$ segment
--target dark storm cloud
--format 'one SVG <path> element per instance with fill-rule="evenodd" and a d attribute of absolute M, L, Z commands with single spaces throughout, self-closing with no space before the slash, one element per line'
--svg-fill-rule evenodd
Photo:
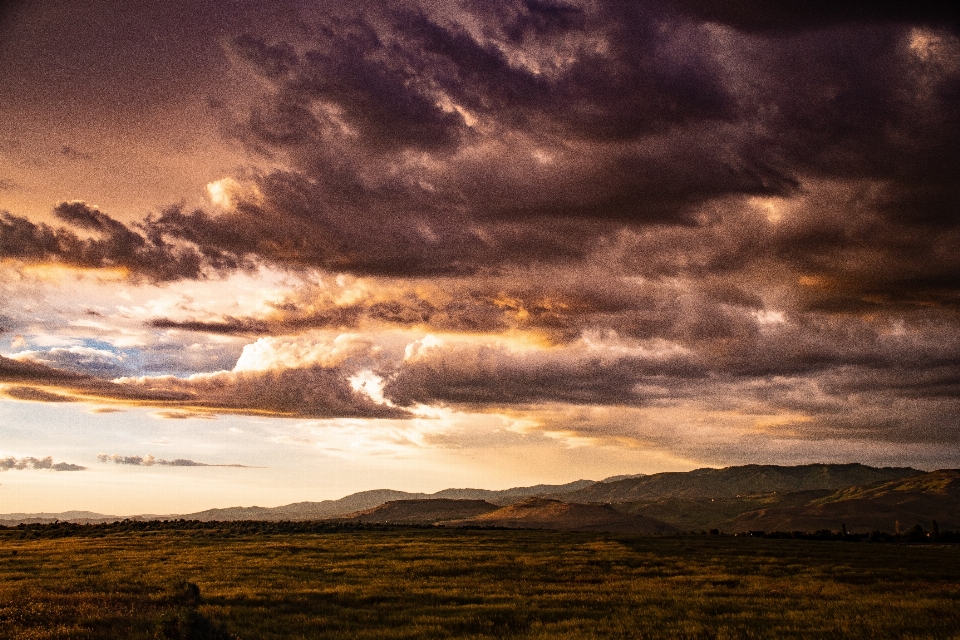
<path fill-rule="evenodd" d="M 781 416 L 784 438 L 834 439 L 855 438 L 887 442 L 949 442 L 960 432 L 960 344 L 954 321 L 942 319 L 935 311 L 924 315 L 865 318 L 827 313 L 776 314 L 763 309 L 720 306 L 728 324 L 706 330 L 701 325 L 719 309 L 687 308 L 688 322 L 666 321 L 655 335 L 672 335 L 672 339 L 631 339 L 613 334 L 587 334 L 576 342 L 547 349 L 514 350 L 492 343 L 415 346 L 403 361 L 382 369 L 385 397 L 401 405 L 443 403 L 476 409 L 495 407 L 532 407 L 539 403 L 656 408 L 669 412 L 671 408 L 729 412 L 734 415 Z"/>
<path fill-rule="evenodd" d="M 0 257 L 17 259 L 35 263 L 53 263 L 82 268 L 126 268 L 135 279 L 144 278 L 156 282 L 184 279 L 201 279 L 208 273 L 239 269 L 248 266 L 236 257 L 215 249 L 198 250 L 192 247 L 172 244 L 165 241 L 160 233 L 148 229 L 142 234 L 119 221 L 82 202 L 62 202 L 53 211 L 55 216 L 72 227 L 91 233 L 95 237 L 82 237 L 68 227 L 53 227 L 0 211 Z"/>
<path fill-rule="evenodd" d="M 179 406 L 217 412 L 273 415 L 302 418 L 325 418 L 346 417 L 369 418 L 404 418 L 410 416 L 406 411 L 380 404 L 352 388 L 344 373 L 333 368 L 309 366 L 299 368 L 261 371 L 221 372 L 210 374 L 197 374 L 186 380 L 170 377 L 121 379 L 122 386 L 147 393 L 156 392 L 175 394 L 188 397 Z"/>
<path fill-rule="evenodd" d="M 7 396 L 26 401 L 52 402 L 98 400 L 178 410 L 194 409 L 211 413 L 257 414 L 304 418 L 356 417 L 361 418 L 404 418 L 410 415 L 404 410 L 379 404 L 351 387 L 348 376 L 355 372 L 328 367 L 311 366 L 289 369 L 198 374 L 188 379 L 181 379 L 170 376 L 157 377 L 123 378 L 111 381 L 86 375 L 72 373 L 29 361 L 22 362 L 0 356 L 0 384 L 14 385 L 3 391 Z"/>
<path fill-rule="evenodd" d="M 286 159 L 292 168 L 254 176 L 258 197 L 238 193 L 231 210 L 217 214 L 169 209 L 146 225 L 155 232 L 189 240 L 205 251 L 255 256 L 283 265 L 386 275 L 468 274 L 512 265 L 581 263 L 595 258 L 626 227 L 660 240 L 637 268 L 648 274 L 733 271 L 759 262 L 839 277 L 831 297 L 813 306 L 855 307 L 864 300 L 949 299 L 957 289 L 956 263 L 945 250 L 921 266 L 914 258 L 919 248 L 955 235 L 960 127 L 958 41 L 949 31 L 922 29 L 937 8 L 866 14 L 817 6 L 791 33 L 743 33 L 700 20 L 756 31 L 713 3 L 501 3 L 465 3 L 457 15 L 417 3 L 312 14 L 310 34 L 245 33 L 232 39 L 234 54 L 270 87 L 235 130 L 253 148 Z M 812 208 L 777 230 L 756 219 L 737 230 L 711 213 L 718 207 L 744 207 L 747 196 L 800 198 L 825 181 L 843 181 L 855 215 L 829 218 Z M 794 5 L 776 3 L 757 12 L 758 25 L 787 22 Z M 673 231 L 686 236 L 683 247 L 672 243 Z M 708 261 L 690 263 L 699 252 Z"/>
<path fill-rule="evenodd" d="M 0 356 L 0 382 L 15 382 L 32 383 L 82 381 L 92 379 L 88 376 L 55 369 L 45 365 L 27 361 L 22 361 Z"/>
<path fill-rule="evenodd" d="M 641 381 L 675 378 L 679 380 L 700 378 L 706 375 L 705 369 L 693 354 L 659 344 L 649 345 L 646 350 L 618 343 L 595 344 L 585 341 L 566 348 L 547 350 L 536 349 L 516 351 L 496 344 L 459 343 L 438 345 L 415 344 L 407 348 L 407 357 L 391 371 L 384 367 L 384 396 L 401 405 L 441 402 L 478 405 L 504 405 L 543 402 L 563 402 L 575 404 L 638 405 L 644 398 L 637 388 Z"/>
<path fill-rule="evenodd" d="M 630 362 L 601 363 L 597 361 L 541 362 L 536 360 L 491 362 L 478 370 L 463 361 L 467 354 L 452 351 L 437 358 L 435 362 L 420 362 L 404 366 L 400 373 L 390 378 L 384 389 L 384 396 L 405 407 L 415 403 L 433 404 L 438 402 L 481 405 L 507 405 L 520 403 L 555 402 L 614 405 L 637 404 L 639 400 L 633 391 L 640 373 Z M 479 358 L 487 358 L 491 355 L 481 352 Z"/>
<path fill-rule="evenodd" d="M 349 302 L 341 302 L 340 291 L 304 285 L 274 304 L 269 314 L 250 318 L 224 316 L 207 320 L 177 320 L 159 318 L 147 322 L 153 328 L 188 330 L 214 334 L 261 335 L 299 333 L 313 329 L 420 328 L 436 331 L 496 333 L 513 330 L 533 331 L 555 342 L 571 342 L 587 329 L 608 329 L 638 337 L 687 338 L 706 335 L 730 336 L 750 329 L 742 327 L 744 312 L 764 308 L 760 298 L 729 282 L 707 280 L 692 287 L 662 282 L 623 282 L 617 272 L 603 269 L 584 269 L 574 274 L 560 268 L 507 273 L 497 278 L 468 278 L 437 281 L 421 280 L 363 281 L 363 293 L 350 292 Z"/>
<path fill-rule="evenodd" d="M 268 333 L 268 326 L 263 321 L 239 319 L 231 316 L 222 320 L 216 321 L 175 321 L 165 318 L 151 320 L 147 325 L 153 328 L 166 329 L 174 329 L 215 334 L 235 335 L 262 334 Z"/>
<path fill-rule="evenodd" d="M 400 286 L 389 292 L 377 291 L 348 303 L 342 303 L 308 286 L 304 286 L 281 302 L 275 304 L 272 312 L 267 317 L 241 318 L 226 316 L 210 320 L 174 320 L 167 318 L 156 318 L 147 323 L 151 328 L 186 330 L 214 334 L 241 335 L 267 335 L 299 333 L 315 329 L 356 329 L 364 327 L 428 327 L 435 330 L 460 331 L 502 331 L 518 325 L 510 320 L 509 304 L 497 300 L 498 291 L 467 283 L 440 289 L 428 283 L 410 286 Z"/>
<path fill-rule="evenodd" d="M 681 46 L 676 40 L 690 37 L 674 27 L 665 28 L 651 11 L 606 4 L 592 11 L 552 4 L 516 3 L 488 10 L 477 4 L 465 8 L 484 28 L 483 36 L 417 8 L 370 10 L 362 14 L 332 17 L 318 27 L 322 36 L 295 44 L 247 35 L 234 40 L 235 50 L 276 89 L 254 109 L 246 126 L 246 140 L 254 147 L 286 154 L 297 171 L 277 172 L 258 178 L 261 201 L 241 200 L 232 212 L 214 217 L 201 213 L 171 212 L 155 221 L 156 227 L 201 244 L 252 252 L 275 261 L 367 273 L 427 274 L 469 272 L 481 265 L 584 258 L 597 234 L 612 230 L 606 219 L 690 223 L 687 207 L 719 193 L 786 193 L 796 185 L 761 157 L 711 163 L 696 138 L 735 120 L 735 98 L 722 84 L 714 52 Z"/>
<path fill-rule="evenodd" d="M 148 390 L 122 385 L 86 374 L 63 370 L 27 359 L 22 361 L 0 356 L 0 384 L 13 386 L 4 390 L 7 395 L 23 400 L 49 402 L 76 401 L 80 399 L 100 398 L 135 403 L 139 402 L 162 404 L 182 401 L 190 398 L 190 394 L 167 390 Z"/>
<path fill-rule="evenodd" d="M 889 440 L 948 441 L 957 434 L 960 274 L 960 43 L 952 10 L 943 2 L 861 4 L 772 2 L 754 6 L 710 0 L 561 2 L 544 0 L 430 3 L 411 0 L 391 3 L 287 3 L 285 18 L 265 22 L 251 4 L 156 7 L 129 35 L 142 42 L 195 13 L 195 25 L 172 30 L 157 51 L 143 46 L 129 66 L 114 59 L 79 92 L 100 106 L 111 95 L 123 106 L 140 89 L 147 104 L 169 104 L 178 72 L 192 85 L 228 64 L 211 46 L 215 32 L 243 81 L 214 96 L 230 132 L 271 169 L 241 171 L 220 205 L 203 210 L 174 205 L 130 226 L 83 204 L 66 203 L 55 211 L 66 226 L 55 228 L 7 214 L 0 218 L 0 256 L 26 261 L 123 268 L 152 282 L 195 278 L 266 263 L 312 279 L 319 269 L 368 277 L 366 293 L 340 298 L 306 287 L 261 317 L 154 318 L 151 328 L 231 335 L 295 334 L 314 329 L 420 329 L 439 332 L 532 334 L 542 343 L 528 351 L 453 343 L 377 363 L 386 396 L 401 406 L 442 401 L 476 407 L 546 403 L 667 406 L 672 402 L 726 410 L 796 412 L 808 420 L 810 438 L 848 433 Z M 404 413 L 355 394 L 344 370 L 309 367 L 270 372 L 224 372 L 197 377 L 128 379 L 103 397 L 167 397 L 174 408 L 298 416 L 401 417 Z M 105 383 L 0 359 L 0 380 L 68 391 Z M 86 69 L 99 54 L 69 36 L 61 57 Z M 159 65 L 177 43 L 192 43 L 168 70 Z M 113 34 L 103 50 L 118 52 L 130 41 Z M 119 19 L 108 15 L 104 33 L 118 32 Z M 140 65 L 147 73 L 120 91 Z"/>
<path fill-rule="evenodd" d="M 699 20 L 711 21 L 729 25 L 741 30 L 754 31 L 794 32 L 851 23 L 872 24 L 891 22 L 957 26 L 960 22 L 955 3 L 945 0 L 927 0 L 915 2 L 836 2 L 828 0 L 799 1 L 795 0 L 778 0 L 760 3 L 731 2 L 723 0 L 678 0 L 676 5 L 681 12 Z"/>
<path fill-rule="evenodd" d="M 678 262 L 692 252 L 711 252 L 716 234 L 707 208 L 751 195 L 797 197 L 822 180 L 845 180 L 868 206 L 850 220 L 781 234 L 748 228 L 756 243 L 739 243 L 737 255 L 718 254 L 702 268 L 731 271 L 759 257 L 829 272 L 855 263 L 844 252 L 868 250 L 878 258 L 838 285 L 821 308 L 863 298 L 902 298 L 919 288 L 942 300 L 956 290 L 956 265 L 948 262 L 898 281 L 881 265 L 908 262 L 916 248 L 955 231 L 960 150 L 959 79 L 956 36 L 940 29 L 945 5 L 925 2 L 897 8 L 779 2 L 753 7 L 693 0 L 686 2 L 535 2 L 459 3 L 454 10 L 421 2 L 311 8 L 284 5 L 289 18 L 268 25 L 254 7 L 239 3 L 158 11 L 158 24 L 178 24 L 194 13 L 197 26 L 176 32 L 176 39 L 208 39 L 215 14 L 234 60 L 261 80 L 217 100 L 254 105 L 233 130 L 252 147 L 282 160 L 291 168 L 253 175 L 258 195 L 237 194 L 229 211 L 217 213 L 170 208 L 143 224 L 151 243 L 179 237 L 196 247 L 196 260 L 236 269 L 239 255 L 297 268 L 314 267 L 365 274 L 412 275 L 466 274 L 534 263 L 566 264 L 591 260 L 624 226 L 668 235 L 673 228 L 693 230 L 684 248 L 663 241 L 647 262 Z M 157 267 L 133 262 L 152 278 L 197 277 L 199 266 L 157 274 Z M 24 228 L 22 254 L 44 235 Z M 120 234 L 113 240 L 127 250 L 133 238 Z M 195 65 L 212 54 L 195 47 Z M 250 89 L 265 84 L 269 90 L 251 97 Z"/>

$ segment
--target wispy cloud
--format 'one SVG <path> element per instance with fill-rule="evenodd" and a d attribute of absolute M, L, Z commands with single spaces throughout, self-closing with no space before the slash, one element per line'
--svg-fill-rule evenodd
<path fill-rule="evenodd" d="M 254 466 L 238 464 L 209 464 L 186 459 L 179 458 L 171 460 L 159 459 L 150 454 L 126 456 L 118 454 L 111 454 L 101 453 L 96 456 L 100 462 L 105 463 L 111 462 L 122 465 L 143 466 L 152 466 L 157 465 L 161 466 L 182 467 L 225 467 L 248 468 L 260 468 Z"/>
<path fill-rule="evenodd" d="M 74 464 L 64 462 L 54 463 L 52 457 L 48 456 L 44 458 L 26 457 L 20 459 L 12 457 L 0 458 L 0 471 L 32 469 L 46 469 L 56 471 L 81 471 L 86 469 L 86 467 Z"/>
<path fill-rule="evenodd" d="M 163 411 L 156 411 L 151 413 L 152 416 L 162 419 L 173 420 L 202 419 L 207 420 L 211 420 L 215 419 L 215 416 L 209 413 L 205 413 L 190 411 L 165 410 Z"/>

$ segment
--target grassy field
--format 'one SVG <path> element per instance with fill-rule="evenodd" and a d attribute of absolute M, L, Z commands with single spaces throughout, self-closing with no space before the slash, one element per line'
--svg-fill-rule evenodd
<path fill-rule="evenodd" d="M 607 535 L 535 531 L 487 531 L 400 528 L 312 534 L 226 535 L 213 529 L 112 533 L 98 537 L 18 539 L 13 531 L 0 532 L 0 638 L 238 638 L 249 639 L 352 638 L 960 638 L 960 546 L 884 544 L 698 536 L 627 538 Z"/>

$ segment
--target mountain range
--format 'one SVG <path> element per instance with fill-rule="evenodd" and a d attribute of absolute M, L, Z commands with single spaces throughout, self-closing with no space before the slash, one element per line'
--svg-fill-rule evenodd
<path fill-rule="evenodd" d="M 330 520 L 377 523 L 596 530 L 637 533 L 660 533 L 716 529 L 729 532 L 757 530 L 814 531 L 821 529 L 859 531 L 907 529 L 918 523 L 929 529 L 935 519 L 941 529 L 960 529 L 960 470 L 923 471 L 904 467 L 874 467 L 858 464 L 813 464 L 798 466 L 750 465 L 679 472 L 618 476 L 599 481 L 581 480 L 561 485 L 539 485 L 498 490 L 472 489 L 447 489 L 429 494 L 383 489 L 359 492 L 337 500 L 295 503 L 278 507 L 236 507 L 183 514 L 133 516 L 135 520 L 178 519 L 209 521 L 258 520 Z M 9 526 L 21 523 L 63 521 L 82 523 L 110 522 L 126 518 L 83 511 L 69 512 L 0 514 L 0 524 Z"/>

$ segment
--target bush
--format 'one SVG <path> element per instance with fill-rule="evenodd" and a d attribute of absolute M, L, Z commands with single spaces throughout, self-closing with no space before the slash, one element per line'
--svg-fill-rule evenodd
<path fill-rule="evenodd" d="M 195 608 L 202 602 L 199 588 L 195 583 L 182 579 L 174 583 L 170 593 L 164 600 L 171 607 L 161 614 L 157 623 L 156 638 L 170 640 L 233 640 L 234 636 L 230 634 L 220 625 L 212 621 Z"/>

